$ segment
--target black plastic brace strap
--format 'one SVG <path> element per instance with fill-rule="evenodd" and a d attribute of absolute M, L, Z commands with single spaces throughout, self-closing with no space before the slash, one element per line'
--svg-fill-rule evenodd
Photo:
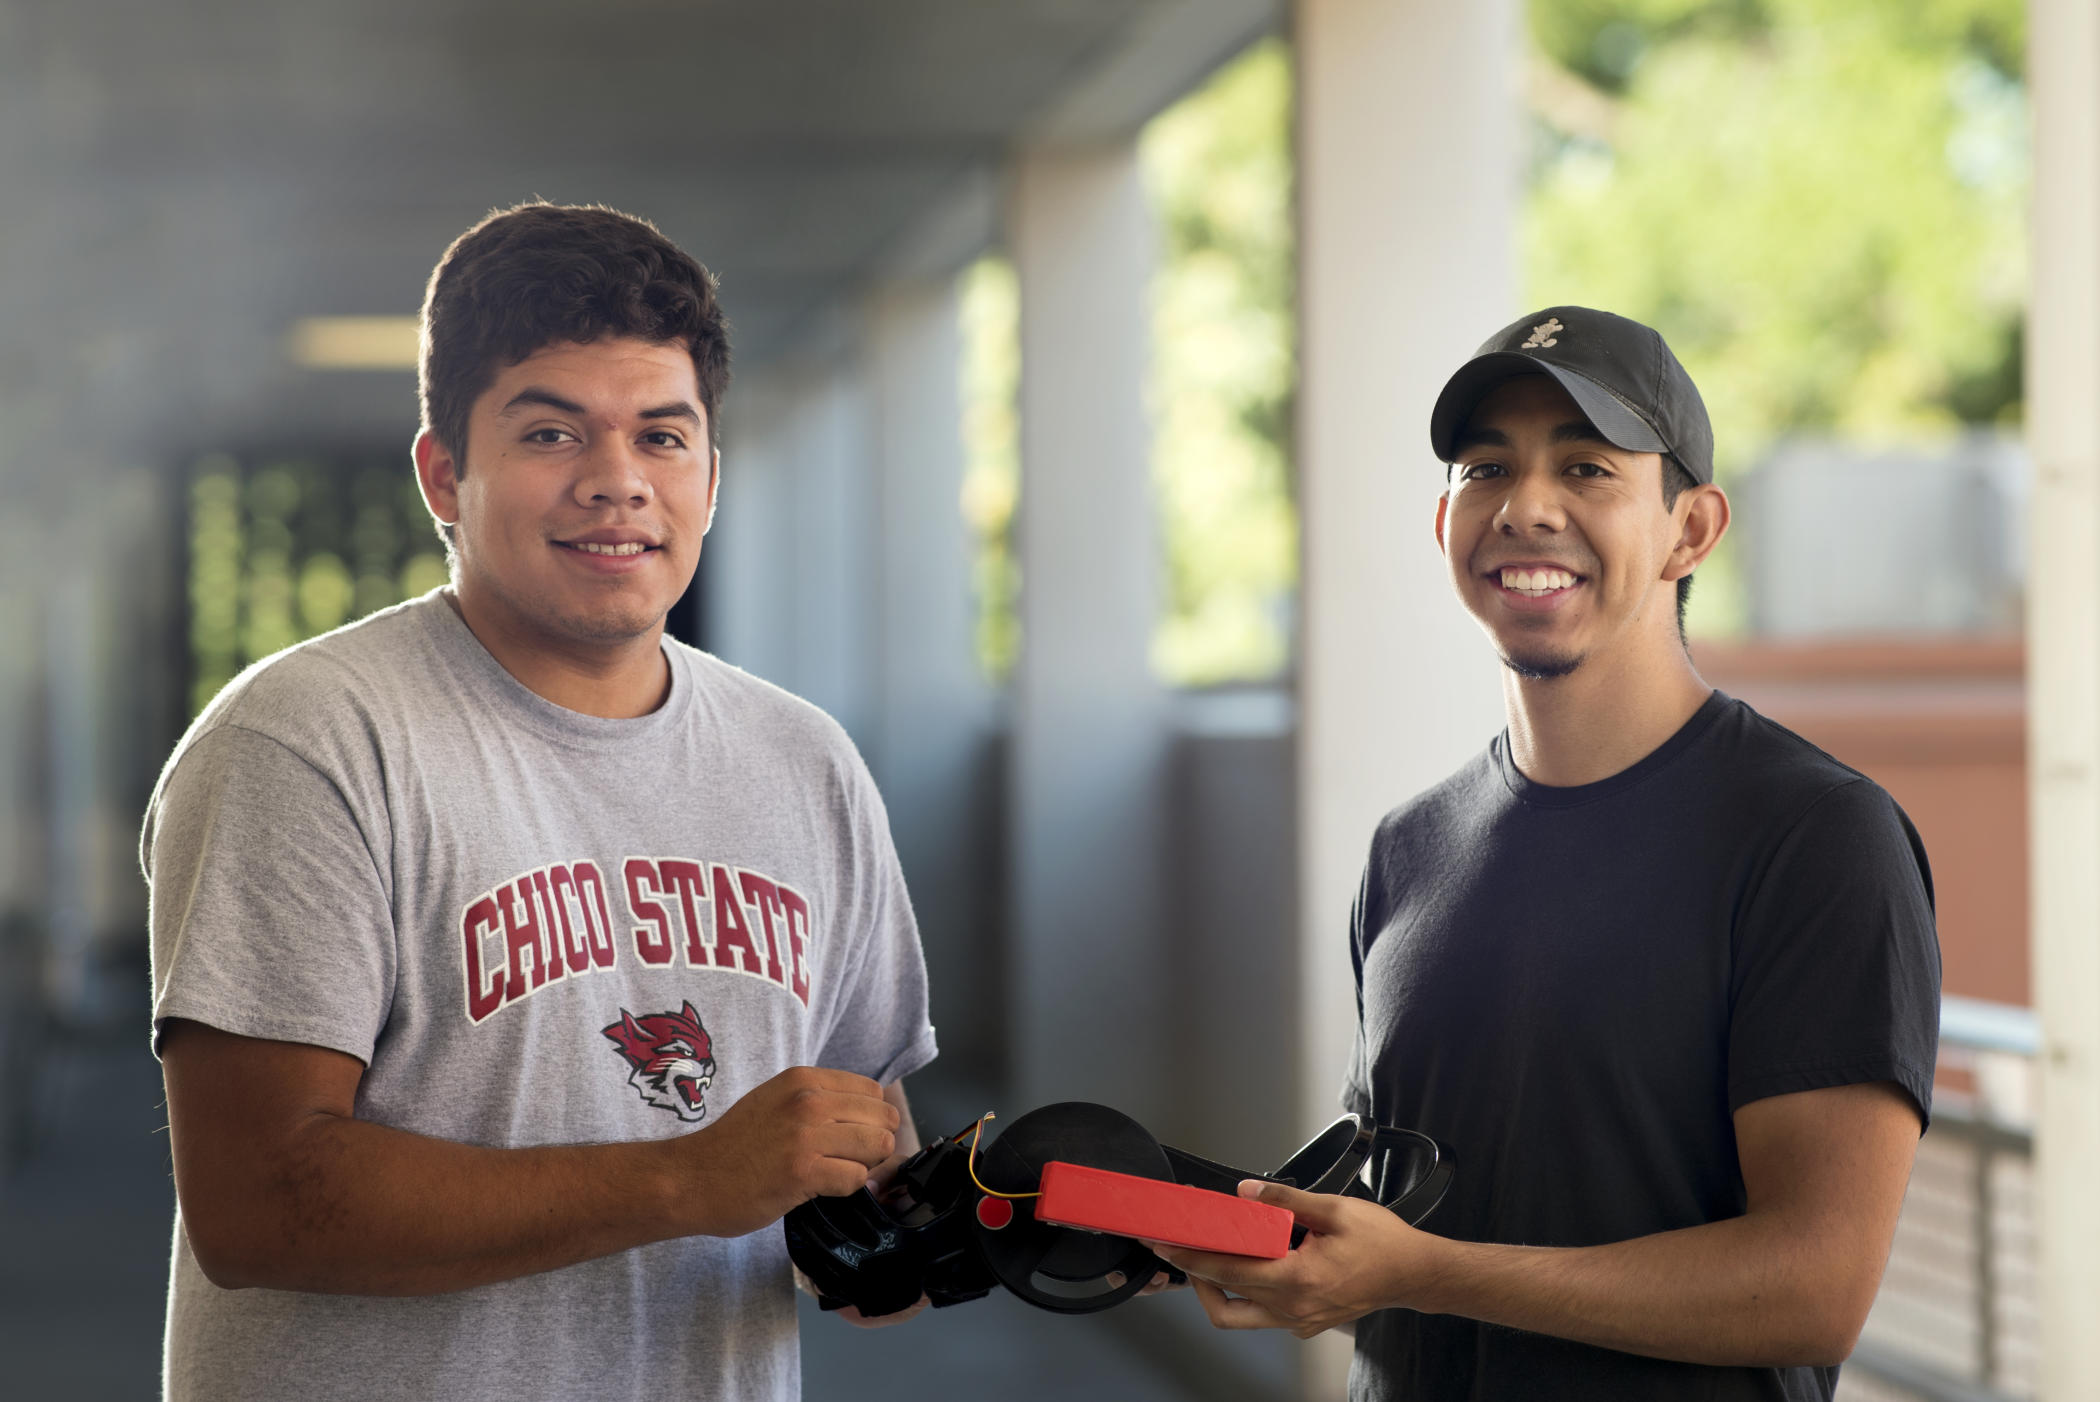
<path fill-rule="evenodd" d="M 1177 1182 L 1231 1194 L 1244 1179 L 1265 1179 L 1312 1192 L 1333 1193 L 1365 1199 L 1391 1210 L 1411 1225 L 1419 1225 L 1441 1201 L 1453 1174 L 1453 1159 L 1434 1139 L 1415 1131 L 1377 1124 L 1364 1115 L 1343 1115 L 1272 1173 L 1246 1172 L 1170 1146 L 1163 1146 Z"/>

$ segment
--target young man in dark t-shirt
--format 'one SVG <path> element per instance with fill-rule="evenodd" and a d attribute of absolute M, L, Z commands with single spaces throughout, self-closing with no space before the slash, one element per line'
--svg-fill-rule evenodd
<path fill-rule="evenodd" d="M 1452 377 L 1434 409 L 1431 438 L 1450 471 L 1435 526 L 1457 592 L 1502 656 L 1508 730 L 1459 773 L 1387 816 L 1375 835 L 1351 931 L 1361 1020 L 1343 1097 L 1352 1109 L 1431 1133 L 1451 1148 L 1459 1170 L 1428 1234 L 1365 1202 L 1249 1183 L 1242 1190 L 1293 1209 L 1312 1234 L 1277 1263 L 1162 1250 L 1191 1275 L 1215 1324 L 1311 1333 L 1357 1321 L 1353 1398 L 1828 1399 L 1878 1287 L 1929 1099 L 1936 1051 L 1939 966 L 1928 865 L 1915 829 L 1880 787 L 1700 680 L 1682 643 L 1682 607 L 1690 576 L 1727 530 L 1729 503 L 1712 481 L 1712 434 L 1696 388 L 1654 330 L 1599 311 L 1556 306 L 1506 327 Z"/>

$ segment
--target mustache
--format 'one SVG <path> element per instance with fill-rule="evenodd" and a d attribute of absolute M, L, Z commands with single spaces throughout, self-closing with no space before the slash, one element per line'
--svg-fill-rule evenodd
<path fill-rule="evenodd" d="M 1562 569 L 1581 576 L 1590 577 L 1596 573 L 1597 561 L 1591 556 L 1564 558 L 1554 553 L 1535 553 L 1519 557 L 1514 556 L 1501 560 L 1485 559 L 1477 553 L 1469 563 L 1474 572 L 1482 574 L 1519 564 L 1527 568 L 1549 567 Z"/>

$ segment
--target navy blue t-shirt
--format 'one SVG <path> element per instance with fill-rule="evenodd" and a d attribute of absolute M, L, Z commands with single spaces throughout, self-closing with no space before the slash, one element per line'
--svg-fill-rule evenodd
<path fill-rule="evenodd" d="M 1856 1083 L 1894 1081 L 1927 1117 L 1937 1040 L 1940 963 L 1926 854 L 1911 823 L 1883 789 L 1740 702 L 1716 692 L 1666 744 L 1627 770 L 1592 785 L 1553 788 L 1528 781 L 1509 759 L 1506 735 L 1450 779 L 1388 815 L 1375 835 L 1353 922 L 1360 1032 L 1343 1099 L 1352 1108 L 1435 1136 L 1453 1151 L 1457 1174 L 1428 1228 L 1453 1239 L 1549 1246 L 1598 1245 L 1741 1215 L 1746 1202 L 1730 1115 L 1762 1097 Z M 1453 1317 L 1387 1310 L 1358 1323 L 1352 1399 L 1825 1399 L 1835 1387 L 1836 1368 L 1716 1368 L 1656 1360 Z"/>

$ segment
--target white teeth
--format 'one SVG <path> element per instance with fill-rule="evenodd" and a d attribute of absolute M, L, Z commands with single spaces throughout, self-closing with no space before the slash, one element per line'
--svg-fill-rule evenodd
<path fill-rule="evenodd" d="M 571 547 L 589 553 L 613 556 L 628 556 L 642 553 L 647 547 L 638 542 L 615 544 L 603 544 L 588 542 L 574 542 Z"/>
<path fill-rule="evenodd" d="M 1573 586 L 1577 581 L 1573 573 L 1553 568 L 1534 570 L 1505 568 L 1500 573 L 1502 585 L 1511 591 L 1530 597 L 1537 597 Z"/>

